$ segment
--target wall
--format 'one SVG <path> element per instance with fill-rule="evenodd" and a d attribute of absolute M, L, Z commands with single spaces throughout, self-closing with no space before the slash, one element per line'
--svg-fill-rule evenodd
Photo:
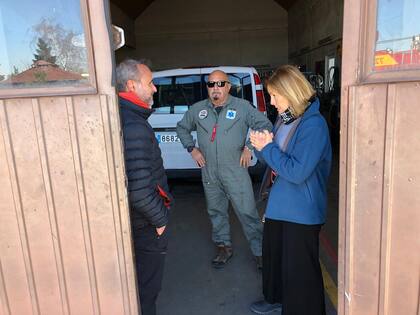
<path fill-rule="evenodd" d="M 155 69 L 189 66 L 221 64 L 238 65 L 267 65 L 271 67 L 289 62 L 307 66 L 308 71 L 315 71 L 315 62 L 324 60 L 326 55 L 337 55 L 339 65 L 341 58 L 341 45 L 343 18 L 343 0 L 297 0 L 288 12 L 274 1 L 270 0 L 254 1 L 250 0 L 232 1 L 225 1 L 222 6 L 214 7 L 202 1 L 156 0 L 136 19 L 134 27 L 130 25 L 130 19 L 116 6 L 111 5 L 113 21 L 122 20 L 128 27 L 128 34 L 132 34 L 131 27 L 135 29 L 135 44 L 131 39 L 129 45 L 116 52 L 117 61 L 130 57 L 146 57 L 152 60 Z"/>
<path fill-rule="evenodd" d="M 324 60 L 325 55 L 338 54 L 340 60 L 343 17 L 343 0 L 297 0 L 289 11 L 289 57 L 291 62 L 300 65 L 306 65 L 308 71 L 315 71 L 315 61 Z"/>
<path fill-rule="evenodd" d="M 135 23 L 136 37 L 136 54 L 131 57 L 145 57 L 151 59 L 155 69 L 205 65 L 275 65 L 287 62 L 288 47 L 287 12 L 273 0 L 263 0 L 259 1 L 247 0 L 236 1 L 230 0 L 219 3 L 189 0 L 155 0 L 137 19 Z M 117 62 L 123 57 L 127 56 L 127 51 L 117 52 Z"/>

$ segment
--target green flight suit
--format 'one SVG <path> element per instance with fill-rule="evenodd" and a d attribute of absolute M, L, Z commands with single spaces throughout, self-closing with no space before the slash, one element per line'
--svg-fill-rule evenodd
<path fill-rule="evenodd" d="M 213 229 L 212 238 L 215 243 L 231 246 L 230 228 L 228 213 L 229 199 L 231 202 L 234 210 L 241 224 L 254 256 L 262 256 L 262 225 L 256 207 L 251 180 L 247 169 L 240 166 L 240 158 L 245 145 L 251 147 L 250 143 L 245 144 L 249 128 L 256 130 L 272 130 L 272 124 L 263 114 L 255 109 L 248 101 L 230 95 L 219 115 L 209 99 L 204 100 L 194 104 L 185 114 L 183 118 L 177 125 L 177 134 L 184 147 L 195 146 L 191 131 L 197 131 L 198 146 L 205 158 L 206 164 L 202 169 L 202 179 L 206 198 L 207 206 Z"/>

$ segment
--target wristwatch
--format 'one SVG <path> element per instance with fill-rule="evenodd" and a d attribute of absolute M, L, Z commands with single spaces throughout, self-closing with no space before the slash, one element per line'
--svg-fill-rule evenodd
<path fill-rule="evenodd" d="M 245 148 L 249 150 L 251 152 L 253 152 L 254 148 L 252 146 L 251 148 L 247 145 L 245 145 Z"/>
<path fill-rule="evenodd" d="M 187 152 L 190 153 L 194 150 L 195 146 L 188 146 L 187 148 Z"/>

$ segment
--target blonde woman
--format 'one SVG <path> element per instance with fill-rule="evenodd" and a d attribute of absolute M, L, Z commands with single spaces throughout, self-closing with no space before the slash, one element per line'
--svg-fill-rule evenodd
<path fill-rule="evenodd" d="M 279 117 L 272 132 L 251 132 L 251 142 L 261 158 L 263 158 L 276 175 L 270 194 L 265 214 L 263 241 L 263 291 L 264 299 L 251 304 L 251 310 L 258 314 L 267 314 L 281 310 L 283 315 L 325 315 L 323 281 L 319 261 L 319 233 L 326 216 L 326 197 L 327 181 L 331 165 L 331 147 L 328 128 L 326 122 L 319 112 L 319 102 L 311 85 L 296 67 L 286 65 L 277 69 L 267 81 L 267 88 L 270 95 L 271 104 L 277 108 Z"/>

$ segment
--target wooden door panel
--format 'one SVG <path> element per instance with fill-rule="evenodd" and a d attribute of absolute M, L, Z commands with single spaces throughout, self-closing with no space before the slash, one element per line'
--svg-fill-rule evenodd
<path fill-rule="evenodd" d="M 62 314 L 61 300 L 63 292 L 62 283 L 58 275 L 61 271 L 57 269 L 56 258 L 60 256 L 54 234 L 52 230 L 53 210 L 48 202 L 45 182 L 48 178 L 45 167 L 45 156 L 43 152 L 43 143 L 39 141 L 43 134 L 39 127 L 39 119 L 38 104 L 36 99 L 23 99 L 4 102 L 5 117 L 10 138 L 10 148 L 12 159 L 9 163 L 16 171 L 17 191 L 14 191 L 13 198 L 19 200 L 20 208 L 17 214 L 20 218 L 20 239 L 24 245 L 23 251 L 27 258 L 26 265 L 27 275 L 34 284 L 34 288 L 31 292 L 37 308 L 41 313 L 51 313 Z"/>
<path fill-rule="evenodd" d="M 420 223 L 420 196 L 419 192 L 420 164 L 420 139 L 417 121 L 420 109 L 416 100 L 420 99 L 419 83 L 399 83 L 397 84 L 376 84 L 353 86 L 348 89 L 348 108 L 343 117 L 346 132 L 342 134 L 342 142 L 345 135 L 346 143 L 340 147 L 345 150 L 345 168 L 341 170 L 341 191 L 346 193 L 342 198 L 345 208 L 341 207 L 341 224 L 346 225 L 340 234 L 343 264 L 340 270 L 343 276 L 342 301 L 344 305 L 340 307 L 340 314 L 365 315 L 382 314 L 417 314 L 419 302 L 420 256 L 420 239 L 417 234 Z"/>
<path fill-rule="evenodd" d="M 76 133 L 74 129 L 75 124 L 74 117 L 67 114 L 72 111 L 73 99 L 62 97 L 44 98 L 39 100 L 39 110 L 41 118 L 41 129 L 43 133 L 45 157 L 48 167 L 48 184 L 49 192 L 48 196 L 55 216 L 55 225 L 52 229 L 59 243 L 60 253 L 59 265 L 62 270 L 63 280 L 65 284 L 67 308 L 75 313 L 94 314 L 95 298 L 90 279 L 95 279 L 91 265 L 92 259 L 89 250 L 90 239 L 87 227 L 89 225 L 83 200 L 83 182 L 79 173 L 80 156 L 77 149 L 77 138 L 72 136 Z"/>
<path fill-rule="evenodd" d="M 349 102 L 349 114 L 348 123 L 349 133 L 348 140 L 350 153 L 348 157 L 347 199 L 346 212 L 348 235 L 346 239 L 346 246 L 348 250 L 346 260 L 346 268 L 350 271 L 347 275 L 345 291 L 348 297 L 347 302 L 349 314 L 378 314 L 378 304 L 371 301 L 379 299 L 379 289 L 378 276 L 380 268 L 380 250 L 381 240 L 382 206 L 383 158 L 386 110 L 386 84 L 377 86 L 354 87 L 350 89 Z"/>
<path fill-rule="evenodd" d="M 10 135 L 8 131 L 7 124 L 4 101 L 0 100 L 0 197 L 0 212 L 1 216 L 0 235 L 0 250 L 1 254 L 0 267 L 0 294 L 2 314 L 31 314 L 33 305 L 36 305 L 34 298 L 31 294 L 33 290 L 33 279 L 27 276 L 26 268 L 30 268 L 29 261 L 26 249 L 27 245 L 26 239 L 20 240 L 20 230 L 23 231 L 22 208 L 19 198 L 13 198 L 14 194 L 18 189 L 16 179 L 15 168 L 13 162 L 13 153 L 10 147 Z M 14 272 L 7 272 L 10 270 Z"/>
<path fill-rule="evenodd" d="M 112 198 L 111 185 L 110 180 L 114 173 L 112 169 L 114 165 L 108 165 L 107 152 L 107 146 L 105 142 L 105 136 L 106 128 L 103 122 L 103 115 L 106 114 L 107 103 L 102 103 L 101 98 L 75 97 L 74 102 L 74 113 L 77 124 L 77 137 L 84 188 L 84 196 L 90 230 L 92 253 L 95 264 L 96 279 L 98 287 L 99 306 L 103 314 L 117 314 L 119 310 L 123 309 L 123 295 L 120 277 L 120 269 L 124 268 L 119 260 L 117 239 L 115 233 L 114 220 L 118 220 L 117 214 L 113 208 L 115 204 Z"/>
<path fill-rule="evenodd" d="M 390 84 L 388 98 L 385 159 L 384 200 L 383 205 L 384 209 L 382 258 L 383 260 L 382 267 L 381 285 L 383 289 L 383 314 L 415 314 L 419 312 L 420 250 L 420 239 L 419 235 L 420 217 L 420 193 L 419 189 L 420 181 L 420 134 L 418 130 L 418 118 L 420 114 L 419 100 L 420 96 L 420 83 L 401 83 L 399 84 Z"/>

